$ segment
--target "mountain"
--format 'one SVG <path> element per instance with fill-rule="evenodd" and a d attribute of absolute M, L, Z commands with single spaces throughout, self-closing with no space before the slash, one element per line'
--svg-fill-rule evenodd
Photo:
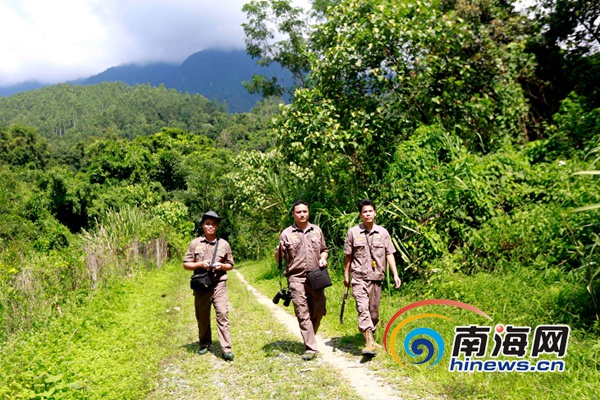
<path fill-rule="evenodd" d="M 250 81 L 253 74 L 276 76 L 280 81 L 291 83 L 291 74 L 287 71 L 278 66 L 262 67 L 258 66 L 255 61 L 242 50 L 223 51 L 217 50 L 204 50 L 191 55 L 180 65 L 157 63 L 142 65 L 135 64 L 112 67 L 96 75 L 70 83 L 87 85 L 96 84 L 102 82 L 113 82 L 120 81 L 129 85 L 142 84 L 149 84 L 153 86 L 163 86 L 192 94 L 200 94 L 210 100 L 225 101 L 230 112 L 245 112 L 251 110 L 257 102 L 261 100 L 260 95 L 250 95 L 242 85 L 242 81 Z M 28 82 L 27 84 L 17 85 L 0 89 L 0 96 L 6 96 L 23 91 L 35 89 L 44 86 L 36 82 Z"/>
<path fill-rule="evenodd" d="M 35 81 L 28 81 L 22 83 L 4 87 L 0 87 L 0 97 L 5 97 L 14 94 L 22 92 L 27 91 L 38 89 L 47 86 L 39 82 Z"/>
<path fill-rule="evenodd" d="M 225 101 L 230 112 L 245 112 L 251 110 L 260 99 L 260 95 L 250 95 L 242 85 L 242 81 L 250 81 L 253 74 L 265 74 L 269 76 L 275 76 L 286 82 L 291 82 L 291 74 L 279 66 L 263 67 L 258 66 L 255 61 L 242 50 L 223 51 L 215 50 L 204 50 L 191 55 L 180 65 L 174 65 L 162 63 L 150 64 L 144 66 L 136 65 L 127 65 L 110 68 L 99 74 L 83 80 L 79 83 L 86 84 L 120 81 L 130 85 L 149 83 L 153 86 L 165 85 L 166 87 L 193 94 L 200 94 L 211 100 Z"/>
<path fill-rule="evenodd" d="M 112 67 L 97 75 L 77 81 L 78 84 L 95 84 L 103 82 L 115 82 L 120 81 L 130 85 L 150 83 L 153 86 L 158 86 L 162 83 L 166 86 L 170 87 L 169 83 L 173 80 L 173 76 L 177 75 L 178 66 L 160 63 L 143 66 L 133 64 L 115 67 Z"/>

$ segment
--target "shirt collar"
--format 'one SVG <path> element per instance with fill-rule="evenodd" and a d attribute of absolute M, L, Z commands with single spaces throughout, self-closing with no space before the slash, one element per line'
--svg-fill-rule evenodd
<path fill-rule="evenodd" d="M 210 241 L 204 236 L 201 237 L 201 242 L 209 243 L 210 244 L 214 245 L 216 243 L 217 239 L 216 237 L 214 241 Z"/>
<path fill-rule="evenodd" d="M 364 223 L 361 222 L 359 225 L 360 231 L 360 233 L 363 233 L 367 234 L 368 233 L 370 235 L 374 233 L 379 233 L 379 226 L 375 224 L 373 226 L 370 232 L 367 232 Z"/>
<path fill-rule="evenodd" d="M 295 232 L 301 232 L 305 233 L 310 231 L 314 229 L 314 226 L 309 222 L 305 231 L 301 230 L 295 223 L 292 225 L 292 231 Z"/>

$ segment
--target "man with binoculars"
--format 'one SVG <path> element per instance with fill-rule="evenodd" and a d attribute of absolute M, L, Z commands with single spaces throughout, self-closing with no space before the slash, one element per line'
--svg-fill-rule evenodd
<path fill-rule="evenodd" d="M 285 276 L 288 280 L 291 297 L 305 347 L 305 352 L 301 358 L 306 361 L 314 359 L 318 351 L 317 346 L 316 335 L 322 318 L 326 313 L 326 301 L 324 289 L 313 290 L 306 277 L 306 272 L 319 266 L 324 268 L 327 264 L 328 251 L 321 229 L 308 221 L 309 215 L 308 204 L 302 200 L 297 200 L 292 206 L 290 211 L 295 223 L 284 230 L 280 236 L 280 243 L 275 250 L 275 259 L 279 263 L 280 252 L 285 256 L 286 262 Z M 286 300 L 282 293 L 280 297 Z"/>

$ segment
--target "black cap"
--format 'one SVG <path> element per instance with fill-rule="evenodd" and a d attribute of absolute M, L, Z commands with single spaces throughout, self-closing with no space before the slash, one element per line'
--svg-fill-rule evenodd
<path fill-rule="evenodd" d="M 214 219 L 220 222 L 221 220 L 225 219 L 224 217 L 220 217 L 213 211 L 208 211 L 202 215 L 200 222 L 201 224 L 207 219 Z"/>

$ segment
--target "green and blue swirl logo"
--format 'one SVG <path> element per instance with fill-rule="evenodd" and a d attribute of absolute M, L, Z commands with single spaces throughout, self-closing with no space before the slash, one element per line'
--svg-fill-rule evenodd
<path fill-rule="evenodd" d="M 445 343 L 441 335 L 436 330 L 425 327 L 419 327 L 412 330 L 406 334 L 403 344 L 404 351 L 410 358 L 418 360 L 411 363 L 417 365 L 429 363 L 430 368 L 438 364 L 442 357 L 446 348 Z M 396 339 L 399 332 L 408 324 L 414 321 L 427 318 L 433 318 L 452 321 L 452 319 L 444 315 L 429 313 L 415 315 L 403 320 L 395 327 L 391 333 L 389 332 L 393 323 L 403 314 L 409 310 L 422 306 L 441 305 L 453 306 L 471 311 L 492 320 L 487 314 L 473 306 L 459 301 L 438 299 L 425 300 L 409 304 L 397 312 L 390 320 L 385 328 L 383 340 L 386 352 L 391 353 L 397 363 L 405 367 L 396 352 Z"/>

